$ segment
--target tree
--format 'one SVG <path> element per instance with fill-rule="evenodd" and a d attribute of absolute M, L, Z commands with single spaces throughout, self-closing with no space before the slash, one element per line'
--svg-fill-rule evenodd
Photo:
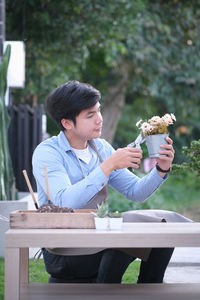
<path fill-rule="evenodd" d="M 121 109 L 124 105 L 117 106 L 113 99 L 116 99 L 116 85 L 119 89 L 117 94 L 120 98 L 120 86 L 123 86 L 122 95 L 123 100 L 118 101 L 118 103 L 126 103 L 125 114 L 121 115 L 121 120 L 116 133 L 115 142 L 120 146 L 130 142 L 130 132 L 133 137 L 138 132 L 134 128 L 137 120 L 141 118 L 145 119 L 151 117 L 153 113 L 162 115 L 167 112 L 174 112 L 177 116 L 178 122 L 171 133 L 176 142 L 177 153 L 180 154 L 180 149 L 183 144 L 188 143 L 200 133 L 199 114 L 199 70 L 200 67 L 198 57 L 200 43 L 199 42 L 199 27 L 198 16 L 200 9 L 200 1 L 159 1 L 155 0 L 146 5 L 146 9 L 141 12 L 134 21 L 133 25 L 135 29 L 134 34 L 127 34 L 126 38 L 117 43 L 113 42 L 109 52 L 101 56 L 101 60 L 98 59 L 98 54 L 90 54 L 86 66 L 86 70 L 83 70 L 83 77 L 94 83 L 109 95 L 105 98 L 104 105 L 106 112 L 104 115 L 104 122 L 106 131 L 102 134 L 107 140 L 113 141 L 113 136 L 107 124 L 117 124 L 119 114 L 116 109 Z M 177 134 L 182 125 L 186 126 L 187 130 L 181 136 Z M 121 85 L 120 83 L 124 76 L 128 77 L 125 83 Z M 99 83 L 95 77 L 95 71 L 100 79 Z M 105 76 L 102 76 L 100 71 L 96 72 L 99 68 Z M 97 51 L 92 48 L 91 52 Z"/>
<path fill-rule="evenodd" d="M 133 1 L 129 0 L 113 1 L 67 1 L 61 1 L 57 4 L 52 1 L 27 0 L 24 9 L 21 1 L 15 1 L 7 0 L 7 34 L 12 38 L 22 36 L 26 41 L 28 58 L 27 63 L 27 86 L 21 95 L 30 101 L 34 98 L 44 99 L 49 91 L 63 81 L 76 78 L 93 84 L 102 91 L 104 127 L 103 137 L 112 142 L 121 115 L 121 119 L 114 142 L 119 146 L 126 144 L 135 130 L 135 123 L 140 117 L 147 118 L 151 117 L 153 113 L 162 115 L 167 112 L 174 112 L 178 120 L 172 131 L 172 136 L 175 140 L 177 145 L 176 154 L 183 144 L 188 143 L 198 135 L 200 126 L 199 115 L 199 93 L 200 67 L 198 58 L 200 45 L 198 16 L 200 11 L 200 0 L 183 1 Z M 181 136 L 176 135 L 178 128 L 184 125 L 187 129 L 186 134 Z M 15 24 L 20 23 L 23 19 L 21 30 Z M 120 115 L 123 107 L 126 114 Z"/>
<path fill-rule="evenodd" d="M 32 101 L 36 99 L 43 101 L 47 94 L 56 86 L 70 79 L 80 79 L 80 69 L 85 63 L 89 55 L 89 49 L 103 49 L 105 53 L 109 50 L 113 42 L 119 41 L 124 38 L 127 32 L 133 32 L 134 28 L 131 25 L 138 12 L 143 9 L 143 0 L 114 0 L 108 1 L 97 0 L 93 1 L 89 0 L 59 1 L 59 2 L 47 0 L 8 0 L 6 4 L 7 28 L 7 39 L 12 40 L 25 40 L 27 57 L 26 76 L 27 80 L 26 87 L 23 91 L 15 91 L 14 96 L 19 99 L 21 97 L 23 101 Z"/>

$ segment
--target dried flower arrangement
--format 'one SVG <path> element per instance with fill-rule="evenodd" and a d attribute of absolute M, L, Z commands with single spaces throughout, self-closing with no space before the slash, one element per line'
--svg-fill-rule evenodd
<path fill-rule="evenodd" d="M 167 132 L 167 128 L 168 126 L 173 124 L 176 119 L 175 115 L 171 113 L 171 114 L 168 113 L 161 117 L 157 116 L 153 116 L 152 118 L 147 121 L 143 122 L 142 120 L 139 120 L 136 124 L 137 127 L 141 129 L 143 135 L 149 135 L 162 134 L 166 134 Z"/>

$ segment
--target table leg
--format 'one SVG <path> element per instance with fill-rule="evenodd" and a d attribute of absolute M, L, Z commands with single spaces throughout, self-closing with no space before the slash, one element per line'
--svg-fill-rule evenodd
<path fill-rule="evenodd" d="M 5 296 L 4 300 L 19 300 L 20 298 L 20 249 L 18 248 L 12 248 L 6 247 L 5 250 Z"/>
<path fill-rule="evenodd" d="M 29 248 L 20 248 L 20 283 L 24 283 L 28 284 L 29 282 Z"/>

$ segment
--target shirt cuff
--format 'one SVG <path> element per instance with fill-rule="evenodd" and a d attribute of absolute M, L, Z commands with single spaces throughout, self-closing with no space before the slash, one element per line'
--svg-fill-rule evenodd
<path fill-rule="evenodd" d="M 151 173 L 154 177 L 155 175 L 155 177 L 158 182 L 159 180 L 161 184 L 162 183 L 166 180 L 167 180 L 169 174 L 167 172 L 164 177 L 161 177 L 158 172 L 156 168 L 156 167 L 152 169 Z"/>

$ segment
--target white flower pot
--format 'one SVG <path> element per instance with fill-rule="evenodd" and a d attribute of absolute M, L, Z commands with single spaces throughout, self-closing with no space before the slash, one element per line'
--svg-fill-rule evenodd
<path fill-rule="evenodd" d="M 95 220 L 95 224 L 96 230 L 108 230 L 108 224 L 109 226 L 108 219 L 107 217 L 103 218 L 95 217 L 94 220 Z"/>
<path fill-rule="evenodd" d="M 113 217 L 109 218 L 109 229 L 112 230 L 121 230 L 122 226 L 123 218 L 119 217 L 121 218 L 111 218 Z"/>
<path fill-rule="evenodd" d="M 158 135 L 153 135 L 147 136 L 145 137 L 147 149 L 148 149 L 149 157 L 151 158 L 155 158 L 160 156 L 161 155 L 157 152 L 164 149 L 160 148 L 160 145 L 165 144 L 167 144 L 167 140 L 166 142 L 165 138 L 168 137 L 168 134 L 156 134 Z"/>

